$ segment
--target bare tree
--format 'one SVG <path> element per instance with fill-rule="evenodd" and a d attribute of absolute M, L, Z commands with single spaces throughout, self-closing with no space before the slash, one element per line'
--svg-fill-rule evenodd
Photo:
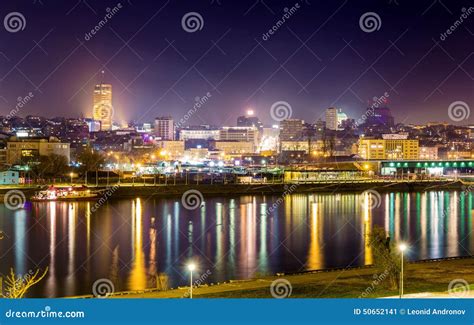
<path fill-rule="evenodd" d="M 0 297 L 5 298 L 22 298 L 29 289 L 36 284 L 42 280 L 48 272 L 48 268 L 46 268 L 42 274 L 38 268 L 35 273 L 29 273 L 25 275 L 16 275 L 12 267 L 10 273 L 5 280 L 5 294 L 3 288 L 3 278 L 0 278 Z"/>

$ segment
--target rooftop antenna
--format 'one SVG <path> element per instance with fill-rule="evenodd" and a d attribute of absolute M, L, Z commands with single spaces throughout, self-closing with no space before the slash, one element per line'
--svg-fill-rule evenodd
<path fill-rule="evenodd" d="M 102 70 L 101 73 L 100 88 L 101 96 L 103 93 L 103 88 L 104 80 L 105 70 Z"/>

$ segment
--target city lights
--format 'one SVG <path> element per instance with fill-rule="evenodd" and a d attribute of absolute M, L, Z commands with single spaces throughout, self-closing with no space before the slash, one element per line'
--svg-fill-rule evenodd
<path fill-rule="evenodd" d="M 193 273 L 196 269 L 196 264 L 194 263 L 189 263 L 187 266 L 188 269 L 190 273 L 190 299 L 194 298 L 193 297 Z"/>

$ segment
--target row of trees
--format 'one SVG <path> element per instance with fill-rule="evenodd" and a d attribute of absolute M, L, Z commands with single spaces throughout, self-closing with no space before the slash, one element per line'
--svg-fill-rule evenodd
<path fill-rule="evenodd" d="M 40 156 L 37 161 L 28 163 L 30 173 L 29 178 L 47 178 L 67 176 L 73 170 L 68 164 L 67 158 L 64 156 L 55 154 L 51 154 L 47 156 Z M 76 171 L 81 175 L 83 175 L 89 171 L 94 171 L 100 168 L 100 167 L 105 161 L 104 156 L 98 152 L 89 148 L 84 150 L 78 155 L 77 160 L 80 164 Z"/>

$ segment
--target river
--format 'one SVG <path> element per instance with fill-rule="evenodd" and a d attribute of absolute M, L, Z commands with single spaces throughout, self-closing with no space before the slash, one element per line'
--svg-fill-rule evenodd
<path fill-rule="evenodd" d="M 0 272 L 5 276 L 13 269 L 16 274 L 26 274 L 35 270 L 49 268 L 45 278 L 28 292 L 27 297 L 58 297 L 91 294 L 93 283 L 99 279 L 107 279 L 112 282 L 116 291 L 171 287 L 188 284 L 189 276 L 186 265 L 192 261 L 196 264 L 195 278 L 205 283 L 256 277 L 260 275 L 372 264 L 373 255 L 367 240 L 373 227 L 377 225 L 385 228 L 394 242 L 407 242 L 409 249 L 406 254 L 409 260 L 415 260 L 470 255 L 474 252 L 473 215 L 473 193 L 432 191 L 434 192 L 366 194 L 293 194 L 285 196 L 243 196 L 206 198 L 201 206 L 194 210 L 186 209 L 180 199 L 139 198 L 110 200 L 95 210 L 93 202 L 56 202 L 26 203 L 23 209 L 11 210 L 0 204 Z"/>

